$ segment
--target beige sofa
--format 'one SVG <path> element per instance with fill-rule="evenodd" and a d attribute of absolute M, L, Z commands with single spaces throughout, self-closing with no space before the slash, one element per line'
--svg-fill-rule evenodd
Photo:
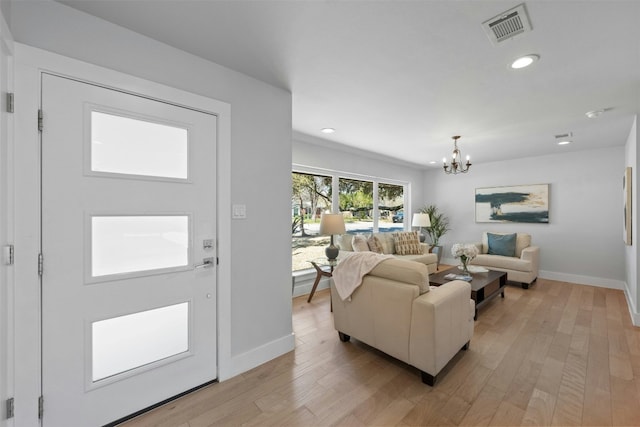
<path fill-rule="evenodd" d="M 470 299 L 471 291 L 469 283 L 462 281 L 453 281 L 429 290 L 427 268 L 424 264 L 391 258 L 381 262 L 368 274 L 364 276 L 362 283 L 344 302 L 336 291 L 335 281 L 331 280 L 331 295 L 335 327 L 342 341 L 346 342 L 352 337 L 419 369 L 424 383 L 434 386 L 439 371 L 462 349 L 467 349 L 474 330 L 474 301 Z"/>
<path fill-rule="evenodd" d="M 382 254 L 391 254 L 400 259 L 413 261 L 425 264 L 428 268 L 429 274 L 434 274 L 437 270 L 437 255 L 429 252 L 430 245 L 423 243 L 419 243 L 422 253 L 416 254 L 401 255 L 396 253 L 393 235 L 393 232 L 382 232 L 373 234 L 364 237 L 378 237 L 378 238 L 382 244 Z M 337 238 L 337 243 L 341 251 L 350 252 L 354 252 L 353 242 L 354 234 L 343 234 Z"/>
<path fill-rule="evenodd" d="M 537 279 L 539 266 L 539 247 L 531 245 L 531 235 L 524 233 L 516 233 L 516 245 L 514 257 L 490 254 L 489 253 L 488 239 L 487 232 L 483 232 L 482 241 L 475 244 L 480 253 L 470 264 L 494 270 L 507 272 L 507 280 L 521 283 L 523 288 L 526 289 Z M 510 233 L 494 233 L 492 234 L 504 235 Z"/>

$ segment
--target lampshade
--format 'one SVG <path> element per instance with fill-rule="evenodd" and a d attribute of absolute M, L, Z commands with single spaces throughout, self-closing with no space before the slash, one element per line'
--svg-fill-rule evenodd
<path fill-rule="evenodd" d="M 412 226 L 415 227 L 430 227 L 431 225 L 429 215 L 425 213 L 414 213 L 413 215 L 412 222 Z"/>
<path fill-rule="evenodd" d="M 342 234 L 346 232 L 343 216 L 341 213 L 336 214 L 324 213 L 321 217 L 320 227 L 319 232 L 322 235 L 333 235 Z"/>

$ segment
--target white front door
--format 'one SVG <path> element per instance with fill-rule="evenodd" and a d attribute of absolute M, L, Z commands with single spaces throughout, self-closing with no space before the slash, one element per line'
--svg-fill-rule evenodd
<path fill-rule="evenodd" d="M 42 81 L 42 302 L 42 385 L 44 426 L 95 426 L 109 423 L 217 378 L 216 341 L 216 238 L 215 234 L 216 190 L 216 116 L 199 111 L 50 74 L 43 74 Z"/>

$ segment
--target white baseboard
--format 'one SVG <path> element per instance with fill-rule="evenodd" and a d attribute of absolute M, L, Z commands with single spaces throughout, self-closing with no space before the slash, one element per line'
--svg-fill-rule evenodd
<path fill-rule="evenodd" d="M 293 283 L 293 288 L 292 295 L 293 297 L 310 294 L 314 282 L 316 278 L 316 270 L 307 270 L 302 272 L 294 272 L 292 277 Z M 330 279 L 324 276 L 319 283 L 316 291 L 323 289 L 328 289 L 330 286 Z"/>
<path fill-rule="evenodd" d="M 539 277 L 545 279 L 554 280 L 599 287 L 613 289 L 621 290 L 625 289 L 624 282 L 619 280 L 572 274 L 553 272 L 541 270 L 539 272 Z"/>
<path fill-rule="evenodd" d="M 640 312 L 639 314 L 635 303 L 632 299 L 628 287 L 625 282 L 624 291 L 625 296 L 627 303 L 631 319 L 634 326 L 640 326 Z"/>
<path fill-rule="evenodd" d="M 308 283 L 304 283 L 299 285 L 297 283 L 294 287 L 293 293 L 293 297 L 310 294 L 312 288 L 313 282 Z M 330 282 L 328 278 L 323 278 L 319 283 L 317 289 L 316 287 L 316 292 L 322 289 L 328 289 L 330 286 Z"/>
<path fill-rule="evenodd" d="M 230 372 L 226 375 L 220 375 L 219 380 L 223 381 L 248 371 L 269 361 L 275 358 L 294 350 L 295 346 L 295 338 L 293 333 L 287 335 L 246 352 L 236 356 L 231 356 L 230 367 Z"/>

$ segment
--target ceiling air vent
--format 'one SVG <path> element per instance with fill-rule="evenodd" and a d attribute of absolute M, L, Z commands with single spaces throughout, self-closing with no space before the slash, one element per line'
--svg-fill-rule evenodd
<path fill-rule="evenodd" d="M 524 3 L 485 21 L 482 25 L 485 32 L 493 44 L 497 45 L 501 42 L 523 33 L 531 31 L 532 27 L 527 14 Z"/>

